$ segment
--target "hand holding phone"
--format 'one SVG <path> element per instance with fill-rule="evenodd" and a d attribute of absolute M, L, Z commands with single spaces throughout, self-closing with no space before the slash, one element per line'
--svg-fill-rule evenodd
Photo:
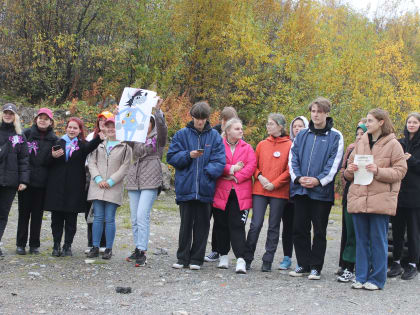
<path fill-rule="evenodd" d="M 61 145 L 54 145 L 52 148 L 53 151 L 57 151 L 61 149 Z"/>
<path fill-rule="evenodd" d="M 199 150 L 194 150 L 190 152 L 190 157 L 193 158 L 197 158 L 203 155 L 204 151 L 204 149 L 197 149 Z"/>

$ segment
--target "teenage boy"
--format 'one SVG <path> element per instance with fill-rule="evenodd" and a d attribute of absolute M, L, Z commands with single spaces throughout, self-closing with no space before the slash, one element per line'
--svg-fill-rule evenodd
<path fill-rule="evenodd" d="M 294 226 L 294 233 L 293 238 L 298 265 L 295 270 L 290 272 L 289 276 L 298 277 L 309 274 L 308 279 L 313 280 L 320 280 L 327 245 L 326 234 L 329 216 L 334 200 L 334 179 L 340 167 L 343 154 L 344 143 L 342 134 L 337 130 L 333 128 L 333 119 L 328 117 L 331 107 L 330 100 L 320 97 L 313 101 L 309 106 L 311 117 L 309 128 L 301 131 L 294 140 L 289 156 L 289 169 L 291 177 L 291 184 L 290 195 L 295 201 Z M 313 225 L 314 237 L 311 245 L 311 223 Z"/>
<path fill-rule="evenodd" d="M 211 110 L 207 102 L 202 101 L 194 104 L 190 111 L 193 120 L 188 123 L 186 127 L 180 130 L 174 135 L 167 154 L 167 162 L 176 169 L 175 180 L 176 201 L 180 209 L 181 222 L 179 234 L 179 244 L 177 254 L 177 262 L 172 267 L 178 269 L 189 266 L 190 270 L 199 270 L 203 263 L 210 224 L 210 215 L 215 189 L 216 180 L 223 172 L 225 164 L 225 151 L 222 139 L 216 130 L 212 129 L 208 120 Z"/>

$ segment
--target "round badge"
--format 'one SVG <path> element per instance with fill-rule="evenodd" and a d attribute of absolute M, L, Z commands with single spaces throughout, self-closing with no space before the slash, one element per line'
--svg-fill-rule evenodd
<path fill-rule="evenodd" d="M 281 153 L 280 155 L 280 152 L 277 151 L 273 153 L 273 156 L 277 158 L 280 157 Z"/>

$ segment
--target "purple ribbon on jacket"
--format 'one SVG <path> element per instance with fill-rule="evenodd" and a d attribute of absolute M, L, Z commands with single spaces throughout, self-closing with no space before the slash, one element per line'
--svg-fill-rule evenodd
<path fill-rule="evenodd" d="M 17 145 L 15 144 L 19 144 L 23 143 L 23 137 L 19 135 L 14 135 L 16 136 L 11 136 L 9 137 L 9 141 L 11 141 L 13 148 Z"/>
<path fill-rule="evenodd" d="M 145 143 L 147 145 L 152 145 L 154 151 L 156 152 L 156 137 L 152 137 L 154 138 L 148 138 Z"/>
<path fill-rule="evenodd" d="M 73 152 L 79 150 L 79 148 L 77 140 L 78 139 L 74 140 L 69 144 L 70 146 L 69 157 L 71 157 Z"/>
<path fill-rule="evenodd" d="M 38 145 L 39 144 L 35 141 L 31 142 L 27 142 L 29 151 L 29 153 L 30 155 L 33 149 L 35 155 L 37 155 L 37 150 L 39 149 Z"/>

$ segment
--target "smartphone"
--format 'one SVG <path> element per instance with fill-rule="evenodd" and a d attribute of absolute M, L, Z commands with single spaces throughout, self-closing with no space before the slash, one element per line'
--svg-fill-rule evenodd
<path fill-rule="evenodd" d="M 57 151 L 61 149 L 61 145 L 56 145 L 52 147 L 53 151 Z"/>
<path fill-rule="evenodd" d="M 204 149 L 197 149 L 198 152 L 203 153 L 204 153 Z"/>

